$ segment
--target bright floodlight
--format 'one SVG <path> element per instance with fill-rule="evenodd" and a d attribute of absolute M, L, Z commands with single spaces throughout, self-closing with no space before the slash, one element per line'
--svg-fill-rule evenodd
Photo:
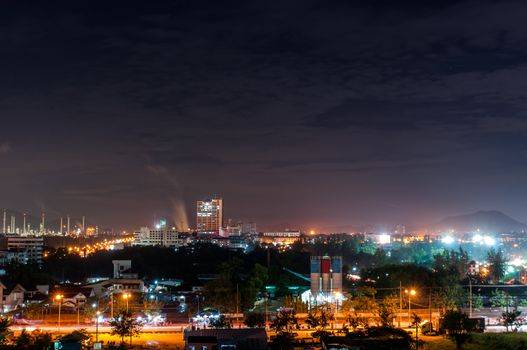
<path fill-rule="evenodd" d="M 379 244 L 389 244 L 391 242 L 391 238 L 390 235 L 386 234 L 383 234 L 379 235 Z"/>
<path fill-rule="evenodd" d="M 485 245 L 490 246 L 492 246 L 496 244 L 496 243 L 495 239 L 489 236 L 485 236 L 483 239 Z"/>
<path fill-rule="evenodd" d="M 483 237 L 479 234 L 475 234 L 473 237 L 473 241 L 474 243 L 478 243 L 482 241 Z"/>
<path fill-rule="evenodd" d="M 442 242 L 446 244 L 451 244 L 456 240 L 451 236 L 446 236 L 442 238 Z"/>

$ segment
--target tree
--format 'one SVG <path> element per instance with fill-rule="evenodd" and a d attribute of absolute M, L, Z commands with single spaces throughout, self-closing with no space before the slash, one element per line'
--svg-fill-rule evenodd
<path fill-rule="evenodd" d="M 34 303 L 36 304 L 31 303 L 33 304 L 28 304 L 23 310 L 23 317 L 27 319 L 33 320 L 40 319 L 42 316 L 42 312 L 44 308 L 44 305 L 40 303 Z"/>
<path fill-rule="evenodd" d="M 1 317 L 3 318 L 0 318 L 0 345 L 5 344 L 6 340 L 12 333 L 10 329 L 11 323 L 9 319 L 5 317 Z"/>
<path fill-rule="evenodd" d="M 281 309 L 277 312 L 276 317 L 270 327 L 278 333 L 287 332 L 293 331 L 291 330 L 298 327 L 298 321 L 296 316 L 296 312 L 292 309 Z"/>
<path fill-rule="evenodd" d="M 293 350 L 294 348 L 294 335 L 290 333 L 286 332 L 282 332 L 282 333 L 277 334 L 275 338 L 273 340 L 270 347 L 273 350 Z"/>
<path fill-rule="evenodd" d="M 483 297 L 479 294 L 473 294 L 472 297 L 472 305 L 474 309 L 482 309 L 483 307 Z"/>
<path fill-rule="evenodd" d="M 522 312 L 516 309 L 515 310 L 503 312 L 501 317 L 500 320 L 502 324 L 506 326 L 507 332 L 509 331 L 509 327 L 515 331 L 517 331 L 522 324 L 526 321 L 522 318 L 520 316 Z"/>
<path fill-rule="evenodd" d="M 211 328 L 220 329 L 228 329 L 232 328 L 232 322 L 228 319 L 227 319 L 225 315 L 221 314 L 216 317 L 213 317 L 209 318 L 209 325 Z"/>
<path fill-rule="evenodd" d="M 463 289 L 458 285 L 442 288 L 441 290 L 434 294 L 435 303 L 441 308 L 443 312 L 456 309 L 462 305 L 465 298 L 465 294 Z"/>
<path fill-rule="evenodd" d="M 117 335 L 121 337 L 121 343 L 124 344 L 124 337 L 130 337 L 130 344 L 133 336 L 139 336 L 141 332 L 143 326 L 142 322 L 138 321 L 132 315 L 131 311 L 121 311 L 110 321 L 111 335 Z"/>
<path fill-rule="evenodd" d="M 490 266 L 489 274 L 491 278 L 494 283 L 498 283 L 503 277 L 507 268 L 506 263 L 507 265 L 508 260 L 505 256 L 501 250 L 496 250 L 492 248 L 487 252 L 486 259 Z"/>
<path fill-rule="evenodd" d="M 358 289 L 356 295 L 352 298 L 351 303 L 351 307 L 356 311 L 360 311 L 375 312 L 378 306 L 375 298 L 376 292 L 375 288 L 367 287 L 363 287 Z"/>
<path fill-rule="evenodd" d="M 267 268 L 260 264 L 256 263 L 250 273 L 249 278 L 244 281 L 241 286 L 240 304 L 242 309 L 247 309 L 253 307 L 258 293 L 263 290 L 268 279 L 268 273 Z"/>
<path fill-rule="evenodd" d="M 43 332 L 39 330 L 36 330 L 32 332 L 32 336 L 33 350 L 50 350 L 53 343 L 52 337 L 50 333 Z"/>
<path fill-rule="evenodd" d="M 284 297 L 283 305 L 287 308 L 292 308 L 298 313 L 307 313 L 308 311 L 308 304 L 302 301 L 301 298 L 292 296 L 293 295 L 288 295 Z"/>
<path fill-rule="evenodd" d="M 458 251 L 452 250 L 445 250 L 440 254 L 434 255 L 432 268 L 437 273 L 442 285 L 447 285 L 457 283 L 465 277 L 470 259 L 468 253 L 460 247 Z"/>
<path fill-rule="evenodd" d="M 324 331 L 325 328 L 329 325 L 330 321 L 334 319 L 334 316 L 330 309 L 328 305 L 321 305 L 310 310 L 307 316 L 306 323 L 312 328 L 316 328 L 318 334 Z"/>
<path fill-rule="evenodd" d="M 458 350 L 462 348 L 462 345 L 468 341 L 471 337 L 471 333 L 474 329 L 474 323 L 469 319 L 468 315 L 459 311 L 455 310 L 448 310 L 444 315 L 442 323 L 442 327 L 446 332 L 447 337 L 454 341 Z"/>
<path fill-rule="evenodd" d="M 23 329 L 18 337 L 16 338 L 15 343 L 16 349 L 22 349 L 22 350 L 26 349 L 28 350 L 32 348 L 32 341 L 31 334 L 24 329 Z"/>
<path fill-rule="evenodd" d="M 418 349 L 419 345 L 418 336 L 419 326 L 422 320 L 416 313 L 413 313 L 412 316 L 411 321 L 411 325 L 415 327 L 415 330 L 416 334 L 415 336 L 416 346 Z"/>
<path fill-rule="evenodd" d="M 506 308 L 513 306 L 513 298 L 507 293 L 501 290 L 495 289 L 492 293 L 490 300 L 491 306 L 493 307 L 497 307 L 505 309 Z"/>
<path fill-rule="evenodd" d="M 205 285 L 205 299 L 209 305 L 223 312 L 233 312 L 249 308 L 253 306 L 257 295 L 264 287 L 267 280 L 267 269 L 259 264 L 255 264 L 248 274 L 246 270 L 244 272 L 244 262 L 238 258 L 232 258 L 226 262 L 222 263 L 219 270 L 219 278 Z M 247 278 L 242 279 L 242 276 L 248 276 Z"/>
<path fill-rule="evenodd" d="M 377 310 L 376 308 L 376 313 L 378 320 L 379 325 L 383 327 L 393 327 L 393 321 L 395 317 L 399 307 L 399 298 L 395 295 L 389 295 L 382 300 L 378 305 Z"/>
<path fill-rule="evenodd" d="M 265 327 L 265 314 L 261 313 L 247 313 L 245 316 L 244 322 L 248 327 L 252 328 Z"/>
<path fill-rule="evenodd" d="M 161 315 L 164 304 L 160 302 L 154 299 L 155 300 L 145 300 L 143 303 L 143 311 L 148 318 L 150 319 L 154 319 L 159 316 Z"/>
<path fill-rule="evenodd" d="M 90 305 L 89 306 L 87 302 L 83 307 L 82 310 L 82 314 L 85 319 L 89 319 L 91 320 L 95 318 L 97 313 L 97 308 L 95 308 Z"/>
<path fill-rule="evenodd" d="M 78 330 L 75 330 L 61 338 L 61 342 L 84 342 L 90 340 L 90 336 L 86 329 L 82 329 Z"/>

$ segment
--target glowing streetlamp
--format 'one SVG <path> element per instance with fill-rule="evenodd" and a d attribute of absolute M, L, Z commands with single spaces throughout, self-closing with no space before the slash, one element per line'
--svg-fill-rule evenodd
<path fill-rule="evenodd" d="M 129 299 L 131 298 L 131 294 L 129 293 L 124 293 L 122 296 L 122 297 L 126 302 L 126 310 L 128 314 L 129 311 Z"/>
<path fill-rule="evenodd" d="M 58 303 L 59 308 L 58 309 L 58 332 L 60 335 L 61 317 L 61 311 L 62 299 L 65 297 L 61 294 L 56 294 L 54 298 Z"/>
<path fill-rule="evenodd" d="M 405 293 L 408 294 L 408 321 L 410 325 L 411 323 L 411 297 L 416 295 L 416 291 L 413 289 L 409 290 L 405 290 Z"/>

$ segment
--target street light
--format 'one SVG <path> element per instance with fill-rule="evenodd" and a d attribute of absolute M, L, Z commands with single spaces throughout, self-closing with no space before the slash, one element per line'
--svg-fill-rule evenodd
<path fill-rule="evenodd" d="M 58 316 L 58 332 L 60 335 L 61 317 L 61 309 L 62 299 L 65 297 L 61 294 L 57 294 L 55 297 L 55 300 L 59 303 Z"/>
<path fill-rule="evenodd" d="M 412 290 L 405 290 L 405 293 L 408 294 L 408 321 L 410 325 L 411 323 L 411 297 L 416 295 L 416 292 L 413 288 Z"/>
<path fill-rule="evenodd" d="M 131 298 L 131 294 L 129 293 L 124 293 L 122 296 L 122 297 L 126 302 L 126 310 L 128 314 L 129 311 L 129 299 Z"/>
<path fill-rule="evenodd" d="M 96 342 L 98 342 L 98 327 L 99 323 L 100 311 L 97 311 L 96 314 Z"/>

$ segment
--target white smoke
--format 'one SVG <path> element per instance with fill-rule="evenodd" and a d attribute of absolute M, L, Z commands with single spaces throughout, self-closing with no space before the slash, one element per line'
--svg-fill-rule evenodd
<path fill-rule="evenodd" d="M 172 176 L 166 167 L 158 165 L 148 165 L 147 167 L 149 171 L 165 180 L 171 186 L 172 190 L 170 194 L 170 199 L 172 203 L 172 218 L 175 223 L 176 227 L 181 231 L 187 231 L 189 227 L 188 220 L 187 212 L 184 204 L 183 197 L 180 184 L 174 176 Z"/>

